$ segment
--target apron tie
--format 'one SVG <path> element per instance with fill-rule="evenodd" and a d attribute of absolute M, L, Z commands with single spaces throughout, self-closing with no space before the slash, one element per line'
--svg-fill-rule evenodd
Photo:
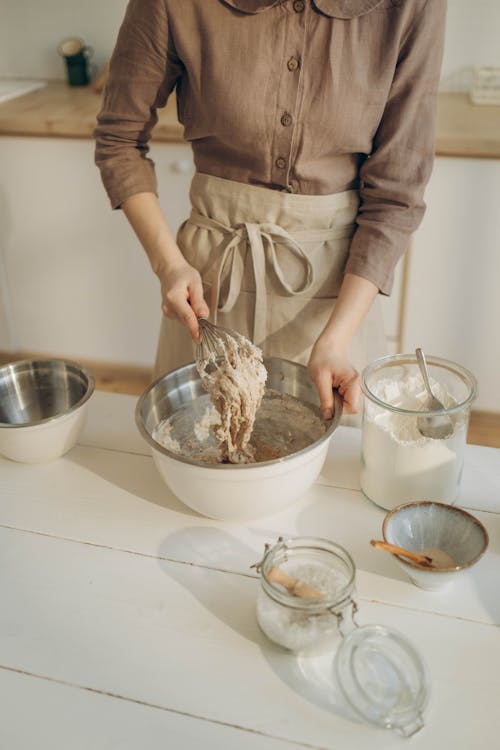
<path fill-rule="evenodd" d="M 270 265 L 281 287 L 287 295 L 293 296 L 309 291 L 314 281 L 313 265 L 298 241 L 324 242 L 339 236 L 339 229 L 304 230 L 291 235 L 278 225 L 266 222 L 262 224 L 247 222 L 231 227 L 193 211 L 188 222 L 198 227 L 220 232 L 224 237 L 217 249 L 218 260 L 216 265 L 210 303 L 211 314 L 215 324 L 219 312 L 227 313 L 232 310 L 240 294 L 245 270 L 244 264 L 245 252 L 248 244 L 252 262 L 255 285 L 255 301 L 253 331 L 253 342 L 261 345 L 267 336 L 266 260 Z M 300 260 L 304 271 L 304 282 L 295 288 L 288 282 L 279 261 L 276 249 L 277 244 L 287 249 Z M 225 300 L 221 299 L 221 283 L 227 271 L 229 278 L 229 287 Z"/>

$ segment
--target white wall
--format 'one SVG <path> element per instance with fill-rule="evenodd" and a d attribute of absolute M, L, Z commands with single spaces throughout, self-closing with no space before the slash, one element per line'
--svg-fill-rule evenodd
<path fill-rule="evenodd" d="M 150 367 L 154 359 L 161 315 L 159 285 L 140 246 L 121 211 L 111 211 L 93 160 L 94 145 L 90 139 L 15 138 L 3 137 L 0 142 L 0 298 L 9 317 L 0 315 L 0 351 L 18 350 Z M 155 144 L 153 151 L 157 169 L 162 206 L 174 231 L 189 212 L 187 193 L 192 171 L 189 146 L 185 144 Z"/>
<path fill-rule="evenodd" d="M 447 27 L 442 72 L 442 90 L 468 90 L 471 81 L 466 72 L 475 66 L 483 65 L 500 66 L 500 0 L 448 0 Z"/>
<path fill-rule="evenodd" d="M 108 59 L 111 53 L 119 26 L 127 4 L 127 0 L 0 0 L 0 77 L 26 77 L 60 79 L 65 77 L 64 63 L 57 52 L 57 46 L 62 39 L 75 36 L 81 38 L 95 49 L 95 61 L 99 67 Z"/>
<path fill-rule="evenodd" d="M 500 160 L 437 158 L 427 193 L 428 210 L 412 242 L 402 350 L 407 352 L 421 346 L 427 353 L 448 358 L 470 369 L 478 380 L 478 397 L 475 408 L 500 412 L 499 374 L 500 370 L 500 296 L 498 291 L 500 276 L 500 214 L 498 210 L 498 196 L 500 192 Z"/>
<path fill-rule="evenodd" d="M 0 0 L 0 76 L 51 78 L 64 78 L 64 66 L 56 51 L 57 46 L 61 39 L 70 36 L 79 36 L 95 48 L 97 64 L 101 65 L 111 53 L 116 35 L 127 4 L 126 0 Z M 456 77 L 457 71 L 477 65 L 500 65 L 500 0 L 448 0 L 448 16 L 443 71 L 443 85 L 449 88 L 463 85 L 463 77 Z"/>

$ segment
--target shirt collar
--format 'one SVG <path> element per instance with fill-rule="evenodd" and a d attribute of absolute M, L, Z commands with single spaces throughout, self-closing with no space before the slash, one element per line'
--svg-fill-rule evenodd
<path fill-rule="evenodd" d="M 326 15 L 331 17 L 343 19 L 349 19 L 367 14 L 385 1 L 383 0 L 313 0 L 314 5 L 322 12 Z"/>
<path fill-rule="evenodd" d="M 383 2 L 385 0 L 313 0 L 314 5 L 324 14 L 331 17 L 344 19 L 348 19 L 367 14 Z M 245 13 L 254 14 L 261 12 L 281 4 L 284 0 L 222 0 L 225 4 L 230 6 Z"/>
<path fill-rule="evenodd" d="M 280 4 L 286 0 L 222 0 L 225 4 L 245 13 L 254 14 L 261 12 Z"/>

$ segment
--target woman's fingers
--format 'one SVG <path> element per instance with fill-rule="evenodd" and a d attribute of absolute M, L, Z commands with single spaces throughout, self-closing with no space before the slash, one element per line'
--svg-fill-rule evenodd
<path fill-rule="evenodd" d="M 344 412 L 352 414 L 358 413 L 361 394 L 360 379 L 359 375 L 357 372 L 356 375 L 345 384 L 340 385 L 338 389 L 340 394 L 343 398 Z"/>
<path fill-rule="evenodd" d="M 202 285 L 201 281 L 192 282 L 188 287 L 190 304 L 197 317 L 208 317 L 209 313 L 209 308 L 204 298 Z"/>
<path fill-rule="evenodd" d="M 190 335 L 196 343 L 199 339 L 199 330 L 198 317 L 208 317 L 209 309 L 204 299 L 202 282 L 199 273 L 186 262 L 178 268 L 170 271 L 161 278 L 162 288 L 162 309 L 164 314 L 171 319 L 175 319 L 188 328 Z"/>
<path fill-rule="evenodd" d="M 324 369 L 318 372 L 312 372 L 311 377 L 316 386 L 320 400 L 320 406 L 323 418 L 323 419 L 328 420 L 332 419 L 334 402 L 332 386 L 332 378 L 331 374 L 328 370 Z"/>
<path fill-rule="evenodd" d="M 346 413 L 353 414 L 358 412 L 361 394 L 359 374 L 345 358 L 338 360 L 334 357 L 318 358 L 314 351 L 308 367 L 309 376 L 316 386 L 320 400 L 321 411 L 324 419 L 328 420 L 333 417 L 334 403 L 333 388 L 337 388 L 343 400 L 343 406 Z"/>
<path fill-rule="evenodd" d="M 197 342 L 199 338 L 199 326 L 197 316 L 183 293 L 171 294 L 167 295 L 167 300 L 162 306 L 162 310 L 167 317 L 178 320 L 182 324 L 186 326 L 193 340 Z"/>

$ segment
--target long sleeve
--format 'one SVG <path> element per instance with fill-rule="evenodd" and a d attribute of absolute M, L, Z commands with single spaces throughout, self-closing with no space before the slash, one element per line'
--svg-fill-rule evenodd
<path fill-rule="evenodd" d="M 419 226 L 425 210 L 424 190 L 430 176 L 433 162 L 437 95 L 443 48 L 446 4 L 445 0 L 427 0 L 423 9 L 412 25 L 401 47 L 397 67 L 381 122 L 375 135 L 372 152 L 360 170 L 360 208 L 357 220 L 358 226 L 352 241 L 346 271 L 366 278 L 375 283 L 383 294 L 390 294 L 395 265 L 405 250 L 411 233 Z"/>
<path fill-rule="evenodd" d="M 113 208 L 118 208 L 125 199 L 136 193 L 158 191 L 153 161 L 148 156 L 148 142 L 153 128 L 157 121 L 156 108 L 164 106 L 182 71 L 182 66 L 175 54 L 169 35 L 167 14 L 164 0 L 130 0 L 110 63 L 110 75 L 104 94 L 102 107 L 97 119 L 95 161 L 100 170 L 103 183 Z"/>

